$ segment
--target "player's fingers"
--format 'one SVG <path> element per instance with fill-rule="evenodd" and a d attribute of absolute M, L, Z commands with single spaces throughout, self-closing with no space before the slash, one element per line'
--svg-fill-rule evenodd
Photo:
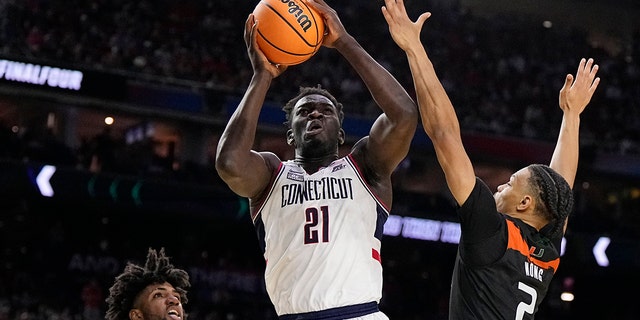
<path fill-rule="evenodd" d="M 388 24 L 392 21 L 390 15 L 387 11 L 387 10 L 386 6 L 382 6 L 381 9 L 381 11 L 385 20 L 386 20 Z"/>
<path fill-rule="evenodd" d="M 431 14 L 430 12 L 426 12 L 422 14 L 418 17 L 416 23 L 419 27 L 421 29 L 427 19 L 430 18 Z"/>
<path fill-rule="evenodd" d="M 396 10 L 397 5 L 395 0 L 385 0 L 385 7 L 389 10 L 391 11 Z"/>
<path fill-rule="evenodd" d="M 594 79 L 595 78 L 597 73 L 599 69 L 599 65 L 597 64 L 595 64 L 591 67 L 590 72 L 590 79 Z"/>
<path fill-rule="evenodd" d="M 590 88 L 589 89 L 590 94 L 593 94 L 598 86 L 600 82 L 600 77 L 597 77 L 593 82 Z"/>
<path fill-rule="evenodd" d="M 560 95 L 564 97 L 567 93 L 568 89 L 572 86 L 574 78 L 572 74 L 567 74 L 565 78 L 565 81 L 563 86 L 560 91 Z"/>
<path fill-rule="evenodd" d="M 308 3 L 322 14 L 323 14 L 325 10 L 327 10 L 329 6 L 322 0 L 306 0 Z"/>
<path fill-rule="evenodd" d="M 249 14 L 246 21 L 245 22 L 244 37 L 246 43 L 249 38 L 254 24 L 254 18 L 252 13 L 250 14 Z"/>
<path fill-rule="evenodd" d="M 585 69 L 585 68 L 587 61 L 585 58 L 581 58 L 578 68 L 576 72 L 576 76 L 580 75 Z"/>

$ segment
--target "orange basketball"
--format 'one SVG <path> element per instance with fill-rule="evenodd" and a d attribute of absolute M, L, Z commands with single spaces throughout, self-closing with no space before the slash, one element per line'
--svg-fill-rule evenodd
<path fill-rule="evenodd" d="M 270 62 L 275 64 L 292 65 L 300 64 L 310 58 L 318 51 L 322 44 L 325 29 L 324 22 L 318 12 L 311 7 L 303 0 L 261 0 L 253 11 L 255 18 L 258 22 L 257 37 L 258 45 Z"/>

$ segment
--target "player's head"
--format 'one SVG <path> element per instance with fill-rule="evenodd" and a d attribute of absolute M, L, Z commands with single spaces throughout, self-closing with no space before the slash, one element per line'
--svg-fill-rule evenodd
<path fill-rule="evenodd" d="M 172 319 L 171 314 L 177 314 L 181 319 L 185 320 L 187 317 L 182 306 L 188 304 L 187 291 L 190 287 L 189 277 L 187 271 L 173 267 L 165 253 L 162 247 L 159 252 L 150 248 L 144 266 L 139 265 L 129 262 L 122 273 L 116 277 L 115 281 L 109 290 L 109 295 L 106 300 L 107 305 L 106 320 L 135 320 L 139 319 L 150 320 Z"/>
<path fill-rule="evenodd" d="M 563 231 L 564 224 L 566 219 L 573 210 L 573 191 L 565 179 L 557 172 L 548 166 L 541 164 L 533 164 L 528 166 L 530 173 L 529 183 L 535 195 L 543 205 L 536 206 L 536 213 L 545 217 L 552 224 L 551 234 L 556 234 Z"/>
<path fill-rule="evenodd" d="M 319 156 L 336 150 L 338 145 L 344 143 L 345 135 L 341 125 L 344 118 L 343 107 L 328 91 L 319 86 L 317 87 L 301 87 L 297 96 L 288 101 L 283 108 L 286 115 L 286 123 L 290 129 L 287 132 L 287 140 L 288 144 L 295 146 L 297 150 L 303 150 L 307 156 Z"/>
<path fill-rule="evenodd" d="M 537 164 L 532 164 L 518 171 L 512 175 L 507 183 L 500 185 L 494 197 L 498 211 L 519 218 L 527 219 L 526 214 L 533 214 L 546 224 L 551 224 L 550 236 L 563 231 L 564 223 L 573 208 L 573 194 L 571 188 L 563 177 L 547 165 Z"/>

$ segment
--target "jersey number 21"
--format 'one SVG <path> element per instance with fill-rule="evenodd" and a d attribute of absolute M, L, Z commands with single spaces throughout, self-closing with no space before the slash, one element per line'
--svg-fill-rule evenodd
<path fill-rule="evenodd" d="M 306 222 L 304 226 L 304 244 L 313 244 L 321 242 L 329 242 L 329 217 L 328 206 L 323 206 L 318 209 L 314 207 L 307 208 L 305 211 L 305 216 Z"/>

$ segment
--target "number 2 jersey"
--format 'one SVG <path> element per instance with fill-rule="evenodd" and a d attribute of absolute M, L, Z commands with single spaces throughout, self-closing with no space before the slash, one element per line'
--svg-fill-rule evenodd
<path fill-rule="evenodd" d="M 252 207 L 252 218 L 266 262 L 265 277 L 266 289 L 278 315 L 304 313 L 351 305 L 380 301 L 382 293 L 382 271 L 380 251 L 384 224 L 389 214 L 388 210 L 375 195 L 364 180 L 353 158 L 349 154 L 312 174 L 306 173 L 304 169 L 293 161 L 282 162 L 275 173 L 267 195 Z"/>
<path fill-rule="evenodd" d="M 559 252 L 562 236 L 551 239 L 545 236 L 549 225 L 539 231 L 518 219 L 512 218 L 497 211 L 493 194 L 483 181 L 476 177 L 476 184 L 470 196 L 458 210 L 462 232 L 454 269 L 450 300 L 449 319 L 454 320 L 462 319 L 466 320 L 475 319 L 509 320 L 534 319 L 534 315 L 546 294 L 553 276 L 559 265 Z"/>

